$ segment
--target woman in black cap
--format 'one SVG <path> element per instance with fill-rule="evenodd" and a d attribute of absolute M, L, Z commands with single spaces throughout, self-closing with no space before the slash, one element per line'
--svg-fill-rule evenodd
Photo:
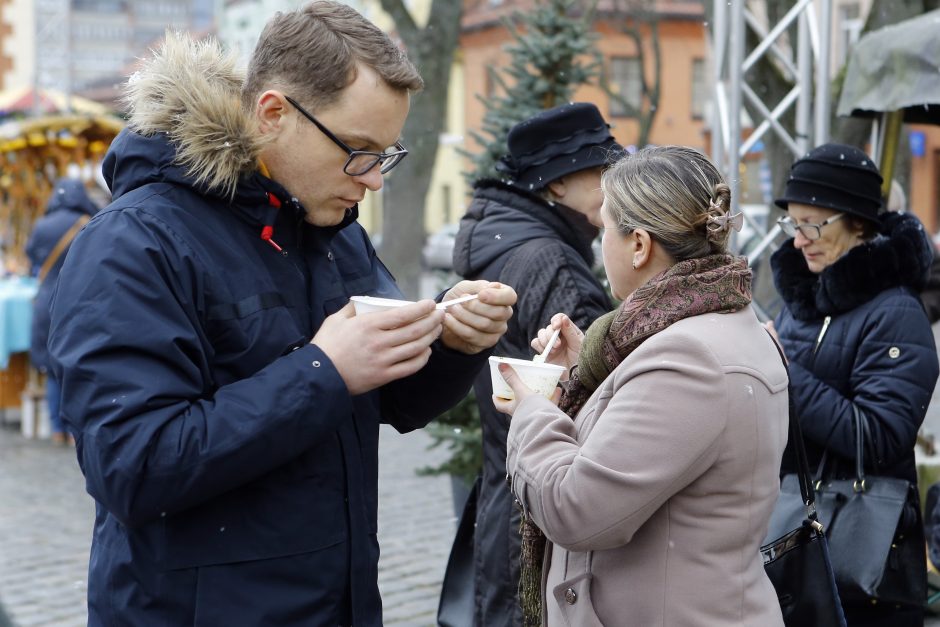
<path fill-rule="evenodd" d="M 623 153 L 599 110 L 591 103 L 575 102 L 545 110 L 511 127 L 507 139 L 509 153 L 500 161 L 501 180 L 485 179 L 477 182 L 468 211 L 462 219 L 454 250 L 454 268 L 462 277 L 497 281 L 513 286 L 519 296 L 507 331 L 494 351 L 496 355 L 527 359 L 533 356 L 529 341 L 555 312 L 563 312 L 584 329 L 612 307 L 605 292 L 592 270 L 594 255 L 591 244 L 600 231 L 601 171 Z M 519 513 L 505 480 L 507 417 L 493 408 L 490 375 L 486 369 L 479 374 L 474 385 L 482 425 L 484 461 L 476 505 L 473 550 L 474 624 L 485 627 L 513 627 L 521 624 L 521 613 L 516 596 L 519 578 Z"/>
<path fill-rule="evenodd" d="M 856 454 L 855 409 L 867 424 L 872 453 L 864 459 L 869 474 L 906 479 L 916 486 L 914 443 L 938 377 L 938 359 L 931 328 L 917 293 L 923 287 L 932 259 L 931 243 L 919 221 L 912 214 L 880 213 L 882 205 L 880 173 L 867 154 L 851 146 L 826 143 L 793 164 L 784 195 L 775 202 L 789 213 L 778 224 L 791 238 L 771 257 L 774 279 L 785 305 L 774 323 L 789 362 L 793 397 L 813 473 L 826 453 L 826 464 L 844 476 L 854 476 Z M 848 590 L 841 594 L 848 625 L 923 625 L 921 606 L 905 607 L 854 597 Z M 918 507 L 909 507 L 903 522 L 905 541 L 923 547 L 924 539 Z M 900 566 L 926 575 L 923 550 L 919 551 L 920 562 Z M 782 472 L 794 472 L 788 449 Z M 858 546 L 857 551 L 863 555 L 867 547 Z"/>

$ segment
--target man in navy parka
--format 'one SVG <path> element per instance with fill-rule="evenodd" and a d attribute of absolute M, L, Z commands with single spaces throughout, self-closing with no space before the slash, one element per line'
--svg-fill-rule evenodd
<path fill-rule="evenodd" d="M 403 149 L 398 141 L 412 93 L 423 85 L 413 66 L 387 37 L 355 11 L 337 2 L 316 2 L 300 10 L 275 16 L 264 30 L 244 80 L 216 45 L 171 34 L 153 60 L 128 83 L 129 127 L 114 140 L 103 167 L 115 200 L 78 235 L 63 268 L 53 304 L 49 346 L 54 370 L 62 385 L 62 415 L 76 435 L 78 459 L 97 508 L 89 571 L 89 624 L 146 626 L 381 625 L 376 534 L 377 451 L 380 420 L 403 432 L 420 427 L 461 399 L 506 326 L 516 296 L 511 288 L 487 282 L 461 282 L 442 298 L 478 293 L 479 299 L 440 312 L 429 299 L 391 311 L 354 316 L 350 295 L 401 296 L 356 219 L 356 205 L 368 188 L 376 191 Z"/>

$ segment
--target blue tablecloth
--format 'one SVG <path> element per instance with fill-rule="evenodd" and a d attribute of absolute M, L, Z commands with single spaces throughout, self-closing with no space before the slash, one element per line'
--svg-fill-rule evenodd
<path fill-rule="evenodd" d="M 0 279 L 0 370 L 8 368 L 10 354 L 30 350 L 30 336 L 34 298 L 38 288 L 38 282 L 35 278 L 14 276 Z"/>

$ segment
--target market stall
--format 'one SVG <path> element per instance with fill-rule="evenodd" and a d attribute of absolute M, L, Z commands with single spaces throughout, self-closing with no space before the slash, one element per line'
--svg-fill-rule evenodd
<path fill-rule="evenodd" d="M 120 120 L 107 115 L 58 114 L 39 117 L 21 117 L 0 121 L 0 247 L 2 251 L 2 272 L 0 276 L 0 417 L 6 419 L 9 411 L 20 407 L 22 398 L 41 398 L 41 388 L 34 373 L 30 373 L 27 354 L 29 347 L 32 299 L 38 285 L 36 279 L 31 277 L 25 247 L 36 220 L 43 215 L 47 201 L 56 180 L 67 175 L 82 178 L 91 194 L 102 204 L 108 200 L 100 175 L 100 163 L 110 143 L 123 126 Z M 0 108 L 4 100 L 0 93 Z"/>

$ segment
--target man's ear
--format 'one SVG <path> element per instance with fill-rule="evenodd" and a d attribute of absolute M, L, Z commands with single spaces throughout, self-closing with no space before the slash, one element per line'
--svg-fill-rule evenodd
<path fill-rule="evenodd" d="M 553 194 L 555 198 L 560 199 L 564 198 L 567 190 L 565 179 L 565 177 L 561 177 L 547 184 L 548 190 Z"/>
<path fill-rule="evenodd" d="M 255 115 L 259 124 L 259 128 L 262 133 L 275 133 L 280 131 L 283 127 L 287 110 L 287 102 L 282 93 L 276 90 L 267 90 L 258 97 L 255 109 Z"/>

